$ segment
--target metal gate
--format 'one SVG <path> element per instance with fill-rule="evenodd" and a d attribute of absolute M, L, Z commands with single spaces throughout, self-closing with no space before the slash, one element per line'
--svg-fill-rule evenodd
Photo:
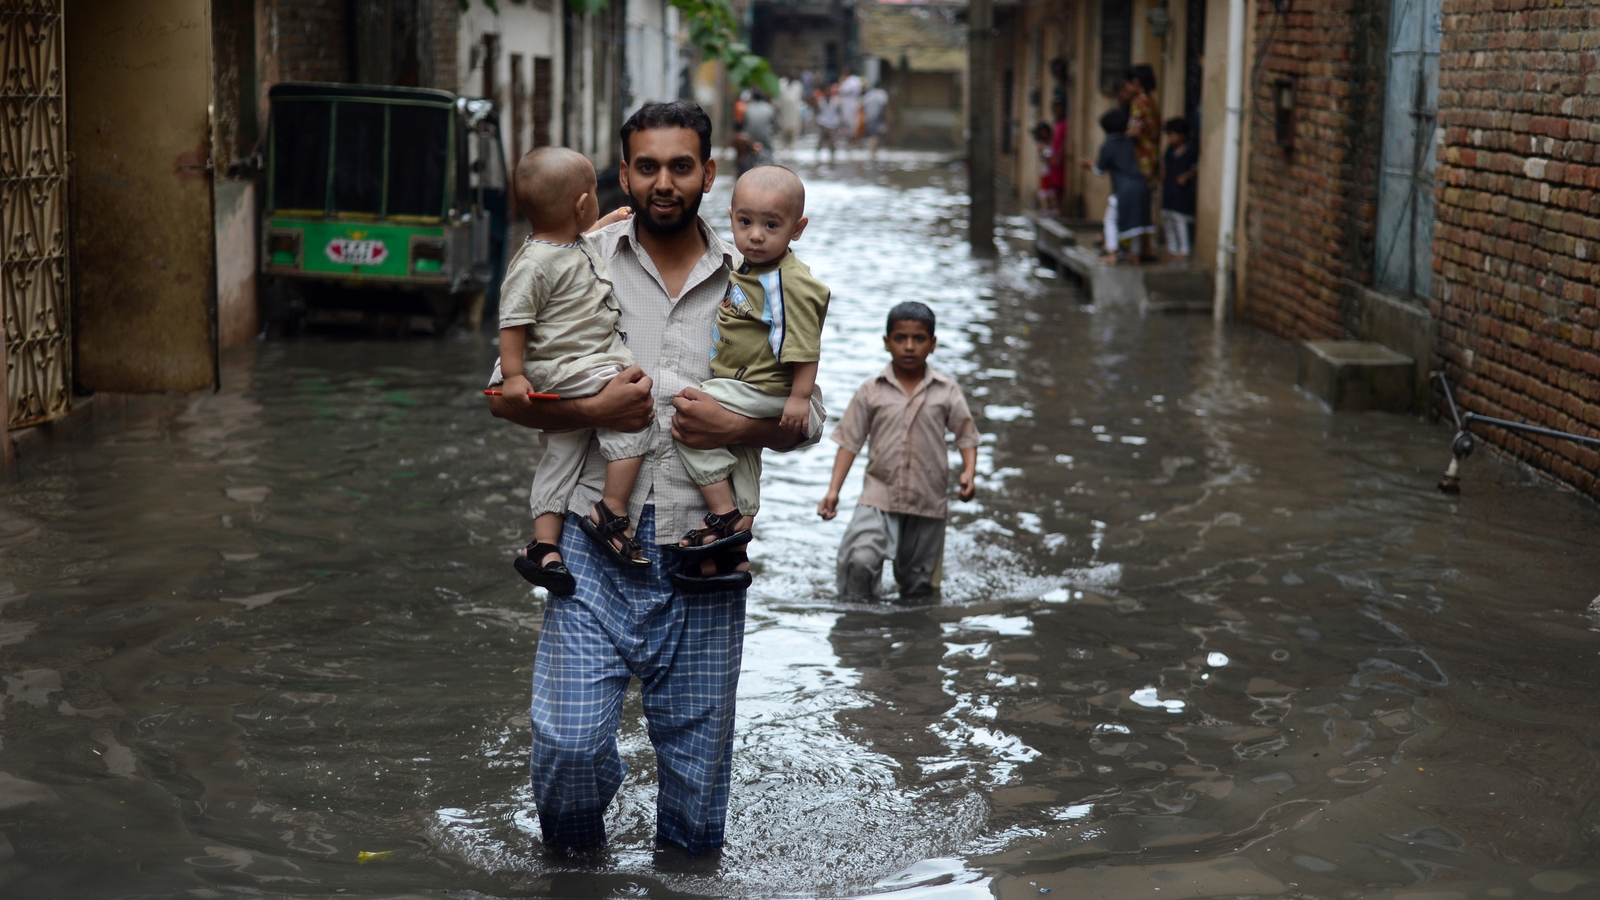
<path fill-rule="evenodd" d="M 62 0 L 0 0 L 0 172 L 0 299 L 3 303 L 9 427 L 25 426 L 62 416 L 70 412 L 67 269 L 67 174 Z"/>
<path fill-rule="evenodd" d="M 1441 0 L 1393 0 L 1386 90 L 1377 242 L 1375 248 L 1377 285 L 1414 302 L 1425 303 L 1431 297 L 1432 245 L 1434 218 L 1434 173 L 1436 168 L 1438 79 L 1442 29 Z"/>

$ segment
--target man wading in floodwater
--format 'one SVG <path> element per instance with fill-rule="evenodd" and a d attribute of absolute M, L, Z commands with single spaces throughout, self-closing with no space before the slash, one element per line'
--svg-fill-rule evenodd
<path fill-rule="evenodd" d="M 746 592 L 675 594 L 661 551 L 708 514 L 700 492 L 676 455 L 674 440 L 702 450 L 731 445 L 792 450 L 819 440 L 824 416 L 819 392 L 813 392 L 807 436 L 799 445 L 779 428 L 778 419 L 749 419 L 730 412 L 695 388 L 709 378 L 713 325 L 728 286 L 732 252 L 697 214 L 715 176 L 709 117 L 691 101 L 645 104 L 622 127 L 621 185 L 630 197 L 635 216 L 589 235 L 606 265 L 621 312 L 620 328 L 639 366 L 625 370 L 593 397 L 518 403 L 500 396 L 490 399 L 493 415 L 543 430 L 603 427 L 630 431 L 652 426 L 650 448 L 627 507 L 651 567 L 625 574 L 586 537 L 576 521 L 600 499 L 606 462 L 593 439 L 569 509 L 559 549 L 576 582 L 575 596 L 548 598 L 533 671 L 531 783 L 547 848 L 591 848 L 605 844 L 604 813 L 626 774 L 615 740 L 630 676 L 642 681 L 643 708 L 658 761 L 657 841 L 696 854 L 722 845 L 729 794 L 736 685 L 740 675 Z"/>

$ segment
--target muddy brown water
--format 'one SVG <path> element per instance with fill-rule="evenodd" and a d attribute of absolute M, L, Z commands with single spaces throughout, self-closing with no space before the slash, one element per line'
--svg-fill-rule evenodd
<path fill-rule="evenodd" d="M 328 335 L 265 343 L 229 358 L 222 390 L 100 426 L 34 455 L 0 486 L 0 893 L 9 898 L 294 896 L 664 897 L 1130 898 L 1270 896 L 1412 900 L 1600 896 L 1596 633 L 1586 607 L 1600 590 L 1597 507 L 1481 452 L 1467 464 L 1460 498 L 1436 493 L 1450 431 L 1411 417 L 1328 414 L 1294 389 L 1294 349 L 1256 330 L 1085 302 L 1073 286 L 1036 273 L 1022 241 L 991 265 L 965 253 L 961 172 L 929 159 L 895 156 L 878 165 L 806 166 L 812 226 L 796 249 L 835 290 L 821 379 L 835 416 L 856 384 L 882 367 L 881 316 L 894 301 L 922 298 L 941 314 L 936 363 L 961 378 L 984 431 L 978 500 L 954 504 L 944 591 L 936 606 L 841 606 L 832 595 L 832 554 L 845 524 L 815 518 L 833 448 L 768 458 L 767 509 L 758 527 L 728 845 L 719 856 L 690 861 L 652 848 L 654 769 L 635 693 L 619 738 L 633 770 L 610 814 L 611 847 L 591 860 L 545 855 L 526 788 L 528 679 L 543 603 L 510 570 L 510 551 L 526 538 L 525 494 L 538 450 L 533 435 L 489 418 L 477 393 L 492 356 L 486 336 L 396 342 Z"/>

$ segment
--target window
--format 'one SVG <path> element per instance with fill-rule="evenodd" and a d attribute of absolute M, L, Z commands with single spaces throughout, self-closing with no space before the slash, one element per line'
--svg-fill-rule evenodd
<path fill-rule="evenodd" d="M 523 69 L 524 57 L 519 53 L 514 53 L 509 56 L 511 99 L 511 135 L 512 153 L 511 158 L 513 167 L 523 156 L 523 138 L 527 113 L 525 109 L 527 90 Z"/>
<path fill-rule="evenodd" d="M 279 210 L 323 211 L 326 203 L 331 103 L 326 101 L 294 100 L 275 103 L 272 144 L 274 159 L 274 182 L 272 186 L 272 206 Z"/>
<path fill-rule="evenodd" d="M 443 212 L 447 175 L 446 166 L 451 110 L 433 107 L 394 105 L 390 111 L 391 145 L 389 168 L 387 211 L 389 215 L 440 216 Z"/>
<path fill-rule="evenodd" d="M 1440 0 L 1393 0 L 1379 190 L 1379 212 L 1374 264 L 1375 279 L 1379 288 L 1423 303 L 1431 296 L 1434 178 L 1436 160 L 1438 80 L 1442 27 Z"/>
<path fill-rule="evenodd" d="M 385 104 L 341 102 L 336 107 L 334 162 L 333 211 L 371 214 L 375 216 L 382 212 L 382 181 L 384 162 Z"/>
<path fill-rule="evenodd" d="M 551 59 L 547 57 L 535 57 L 533 61 L 532 117 L 533 131 L 533 147 L 549 146 L 551 142 L 551 120 L 553 112 L 552 99 L 553 80 Z"/>
<path fill-rule="evenodd" d="M 1114 94 L 1123 83 L 1126 70 L 1132 64 L 1133 0 L 1101 0 L 1100 9 L 1101 24 L 1100 35 L 1100 88 L 1103 93 Z"/>

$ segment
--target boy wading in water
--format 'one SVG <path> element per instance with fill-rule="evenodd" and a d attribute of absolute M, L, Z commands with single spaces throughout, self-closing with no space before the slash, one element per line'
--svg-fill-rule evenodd
<path fill-rule="evenodd" d="M 804 189 L 799 177 L 785 167 L 770 165 L 752 169 L 737 180 L 730 208 L 735 243 L 743 260 L 729 276 L 730 288 L 718 311 L 711 352 L 712 378 L 699 387 L 728 410 L 753 418 L 779 418 L 779 427 L 799 440 L 806 434 L 820 351 L 820 336 L 831 293 L 789 249 L 790 243 L 800 238 L 809 220 L 804 216 Z M 686 564 L 700 563 L 698 576 L 689 571 L 673 573 L 674 584 L 688 592 L 739 589 L 751 584 L 746 547 L 760 502 L 761 449 L 743 446 L 696 449 L 678 444 L 677 453 L 711 509 L 702 527 L 689 531 L 674 550 Z"/>
<path fill-rule="evenodd" d="M 599 220 L 596 176 L 591 163 L 579 153 L 563 148 L 544 148 L 530 152 L 518 163 L 513 177 L 518 207 L 529 216 L 532 232 L 509 264 L 501 296 L 499 376 L 505 401 L 515 406 L 542 402 L 528 396 L 531 391 L 572 399 L 596 395 L 616 374 L 636 364 L 618 327 L 620 312 L 605 269 L 585 234 L 629 217 L 626 208 Z M 604 428 L 542 432 L 546 450 L 535 473 L 530 502 L 535 520 L 533 541 L 514 561 L 519 574 L 557 596 L 573 595 L 576 585 L 558 550 L 568 502 L 577 482 L 591 435 L 596 435 L 607 463 L 604 496 L 580 522 L 586 533 L 622 566 L 646 568 L 650 565 L 632 536 L 626 506 L 649 444 L 649 429 L 628 433 Z"/>
<path fill-rule="evenodd" d="M 901 600 L 925 597 L 939 586 L 944 545 L 948 484 L 946 432 L 952 433 L 962 460 L 957 497 L 965 502 L 975 496 L 975 472 L 979 434 L 960 388 L 951 378 L 926 363 L 936 346 L 934 313 L 923 303 L 905 301 L 888 313 L 885 343 L 893 361 L 880 373 L 860 386 L 831 437 L 839 445 L 828 490 L 817 509 L 825 521 L 836 517 L 840 490 L 863 445 L 871 444 L 864 489 L 838 553 L 837 580 L 841 600 L 877 599 L 884 561 L 892 556 Z"/>

